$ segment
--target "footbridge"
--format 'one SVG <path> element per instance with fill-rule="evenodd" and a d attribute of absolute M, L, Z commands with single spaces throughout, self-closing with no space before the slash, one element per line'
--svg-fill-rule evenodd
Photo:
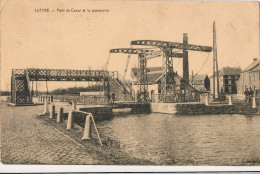
<path fill-rule="evenodd" d="M 120 93 L 129 95 L 131 98 L 131 85 L 119 79 L 117 71 L 95 70 L 81 70 L 59 69 L 42 69 L 28 68 L 26 69 L 13 69 L 11 79 L 11 102 L 17 104 L 32 103 L 32 91 L 30 83 L 34 81 L 90 81 L 103 82 L 104 87 L 106 95 L 112 92 L 118 93 L 117 97 L 120 97 Z"/>

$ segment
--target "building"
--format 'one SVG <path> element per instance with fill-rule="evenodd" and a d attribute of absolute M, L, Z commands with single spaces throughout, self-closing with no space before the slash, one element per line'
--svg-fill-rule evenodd
<path fill-rule="evenodd" d="M 240 76 L 241 70 L 241 68 L 239 67 L 232 67 L 226 66 L 219 70 L 219 91 L 224 93 L 227 94 L 237 94 L 237 82 Z M 211 90 L 211 94 L 213 94 L 213 76 L 210 77 Z M 217 78 L 215 75 L 215 92 L 216 96 L 218 95 L 217 92 Z"/>
<path fill-rule="evenodd" d="M 258 91 L 260 88 L 260 60 L 256 58 L 254 58 L 252 63 L 245 68 L 240 74 L 240 78 L 238 82 L 237 81 L 238 90 L 238 94 L 244 94 L 244 92 L 246 89 L 247 87 L 248 89 L 250 88 L 254 91 Z"/>
<path fill-rule="evenodd" d="M 205 74 L 197 74 L 199 75 L 190 76 L 190 81 L 191 85 L 199 91 L 202 92 L 206 92 L 206 89 L 204 85 L 204 82 L 207 75 Z"/>
<path fill-rule="evenodd" d="M 147 72 L 148 90 L 150 99 L 153 99 L 155 95 L 156 96 L 159 96 L 161 92 L 161 80 L 163 76 L 162 70 L 163 71 L 162 67 L 149 67 L 151 68 L 147 68 Z M 195 95 L 198 99 L 200 95 L 200 92 L 189 84 L 183 84 L 182 81 L 182 77 L 181 77 L 176 73 L 174 73 L 175 87 L 175 94 L 177 95 L 179 94 L 183 96 L 183 95 L 187 96 L 183 100 L 187 101 L 189 96 L 191 99 L 192 97 L 195 98 Z M 132 84 L 132 89 L 135 94 L 137 93 L 138 72 L 138 68 L 132 68 L 131 73 L 131 75 L 134 80 Z M 169 101 L 171 100 L 170 98 Z"/>

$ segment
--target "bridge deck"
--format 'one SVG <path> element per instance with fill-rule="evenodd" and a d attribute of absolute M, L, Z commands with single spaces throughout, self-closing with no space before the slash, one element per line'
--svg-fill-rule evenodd
<path fill-rule="evenodd" d="M 15 78 L 20 78 L 24 77 L 25 73 L 28 73 L 29 79 L 31 81 L 92 81 L 109 80 L 110 77 L 115 78 L 118 76 L 118 72 L 114 71 L 94 70 L 79 70 L 59 69 L 35 69 L 29 68 L 31 69 L 14 69 L 13 72 Z"/>

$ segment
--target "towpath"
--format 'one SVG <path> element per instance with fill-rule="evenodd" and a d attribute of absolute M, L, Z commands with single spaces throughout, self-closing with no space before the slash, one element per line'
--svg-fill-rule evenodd
<path fill-rule="evenodd" d="M 79 144 L 55 129 L 45 123 L 41 120 L 37 119 L 36 115 L 42 112 L 42 106 L 38 106 L 16 107 L 9 106 L 5 103 L 0 103 L 1 129 L 1 162 L 5 164 L 97 164 L 99 163 L 94 156 L 94 154 L 91 155 L 84 151 L 84 147 Z"/>

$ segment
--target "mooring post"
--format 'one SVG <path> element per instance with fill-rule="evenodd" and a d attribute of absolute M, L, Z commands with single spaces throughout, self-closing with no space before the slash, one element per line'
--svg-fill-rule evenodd
<path fill-rule="evenodd" d="M 72 100 L 72 110 L 76 110 L 76 101 L 74 100 Z"/>
<path fill-rule="evenodd" d="M 65 129 L 73 129 L 74 127 L 73 113 L 73 110 L 70 110 L 69 113 L 68 117 L 67 128 Z"/>
<path fill-rule="evenodd" d="M 91 117 L 92 116 L 88 115 L 87 114 L 85 122 L 84 133 L 82 139 L 83 140 L 91 139 Z"/>
<path fill-rule="evenodd" d="M 45 100 L 44 110 L 44 114 L 49 114 L 49 105 L 47 104 L 49 104 L 47 100 Z"/>
<path fill-rule="evenodd" d="M 209 104 L 209 94 L 207 93 L 205 97 L 205 105 L 208 106 Z"/>
<path fill-rule="evenodd" d="M 55 116 L 55 105 L 53 103 L 50 108 L 51 108 L 50 113 L 50 117 L 48 118 L 53 119 Z"/>
<path fill-rule="evenodd" d="M 254 95 L 252 99 L 253 100 L 252 103 L 252 108 L 256 108 L 256 99 Z"/>
<path fill-rule="evenodd" d="M 229 105 L 232 105 L 232 96 L 230 95 L 228 96 L 229 100 Z"/>
<path fill-rule="evenodd" d="M 60 107 L 58 110 L 57 119 L 57 123 L 63 123 L 63 107 Z"/>

